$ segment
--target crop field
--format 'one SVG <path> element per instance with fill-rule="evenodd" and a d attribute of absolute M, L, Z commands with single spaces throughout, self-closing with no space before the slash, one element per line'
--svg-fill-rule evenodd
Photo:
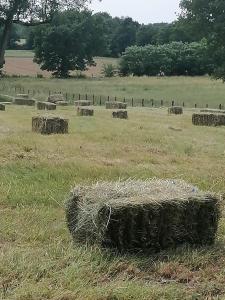
<path fill-rule="evenodd" d="M 72 187 L 79 183 L 86 184 L 103 180 L 112 180 L 132 178 L 177 178 L 182 179 L 204 190 L 225 195 L 224 167 L 225 163 L 225 127 L 200 127 L 191 125 L 191 117 L 193 110 L 185 109 L 184 115 L 176 116 L 168 115 L 165 108 L 128 108 L 129 120 L 112 120 L 111 111 L 95 106 L 95 116 L 90 118 L 77 117 L 73 106 L 59 107 L 52 113 L 69 119 L 69 135 L 60 135 L 44 136 L 31 132 L 31 118 L 39 113 L 35 108 L 8 105 L 5 112 L 0 112 L 0 213 L 0 299 L 15 300 L 42 300 L 46 299 L 63 300 L 87 299 L 94 300 L 108 300 L 201 299 L 225 299 L 225 260 L 224 256 L 225 242 L 225 219 L 222 213 L 215 245 L 211 247 L 197 248 L 184 247 L 150 256 L 121 254 L 82 244 L 73 244 L 65 222 L 64 204 Z M 9 84 L 20 84 L 46 88 L 50 86 L 56 88 L 58 83 L 67 88 L 97 88 L 97 83 L 93 81 L 34 81 L 26 79 L 7 79 Z M 207 97 L 206 89 L 210 93 L 210 84 L 218 86 L 213 100 L 222 98 L 223 85 L 204 78 L 198 78 L 197 85 L 203 82 L 202 92 Z M 127 79 L 127 91 L 137 88 L 133 79 Z M 110 81 L 99 81 L 99 85 L 105 85 L 106 92 L 110 90 Z M 186 97 L 190 99 L 198 92 L 192 89 Z M 172 93 L 171 86 L 172 79 L 167 81 L 168 94 Z M 111 84 L 114 93 L 119 87 Z M 165 89 L 157 88 L 167 94 Z M 123 79 L 120 87 L 125 86 Z M 177 85 L 178 93 L 182 89 Z M 112 83 L 119 82 L 112 79 Z"/>

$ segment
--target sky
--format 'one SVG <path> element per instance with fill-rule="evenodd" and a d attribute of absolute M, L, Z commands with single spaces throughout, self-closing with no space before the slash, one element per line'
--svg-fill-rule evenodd
<path fill-rule="evenodd" d="M 90 8 L 95 12 L 107 12 L 114 17 L 116 16 L 120 17 L 124 16 L 125 17 L 129 16 L 140 23 L 149 24 L 147 23 L 168 22 L 172 22 L 177 18 L 175 14 L 179 12 L 179 4 L 180 0 L 102 0 L 100 3 L 98 0 L 94 0 L 90 6 Z"/>

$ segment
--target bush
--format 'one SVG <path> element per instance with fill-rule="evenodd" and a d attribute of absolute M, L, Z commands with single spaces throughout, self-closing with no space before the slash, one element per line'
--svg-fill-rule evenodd
<path fill-rule="evenodd" d="M 104 64 L 102 68 L 102 72 L 101 73 L 106 77 L 113 77 L 116 73 L 116 67 L 112 64 Z"/>

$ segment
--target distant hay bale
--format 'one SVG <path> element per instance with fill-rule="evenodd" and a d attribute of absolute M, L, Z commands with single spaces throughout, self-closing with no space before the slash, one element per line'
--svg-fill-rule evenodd
<path fill-rule="evenodd" d="M 0 94 L 0 103 L 10 103 L 11 104 L 14 98 L 14 97 L 7 95 Z"/>
<path fill-rule="evenodd" d="M 17 98 L 29 99 L 29 94 L 17 94 L 16 97 Z"/>
<path fill-rule="evenodd" d="M 196 113 L 192 115 L 192 121 L 193 125 L 202 126 L 225 126 L 225 114 L 216 114 L 202 113 L 196 114 Z"/>
<path fill-rule="evenodd" d="M 40 110 L 56 110 L 56 104 L 48 102 L 43 102 L 39 101 L 41 102 L 37 102 L 37 109 Z"/>
<path fill-rule="evenodd" d="M 87 100 L 79 100 L 74 102 L 75 106 L 90 106 L 91 105 L 91 101 Z"/>
<path fill-rule="evenodd" d="M 56 105 L 61 106 L 67 106 L 70 104 L 66 101 L 58 101 L 57 100 Z"/>
<path fill-rule="evenodd" d="M 77 110 L 77 115 L 80 116 L 93 116 L 94 114 L 94 110 L 89 108 L 84 108 L 78 107 Z"/>
<path fill-rule="evenodd" d="M 127 111 L 123 110 L 120 110 L 112 112 L 112 114 L 113 118 L 128 119 L 128 115 Z"/>
<path fill-rule="evenodd" d="M 224 110 L 214 109 L 201 109 L 200 112 L 205 113 L 220 113 L 225 114 L 225 111 Z"/>
<path fill-rule="evenodd" d="M 178 115 L 179 114 L 183 114 L 183 108 L 178 106 L 171 106 L 173 107 L 169 107 L 168 110 L 168 114 L 173 114 Z"/>
<path fill-rule="evenodd" d="M 127 107 L 127 103 L 114 101 L 110 102 L 111 101 L 107 101 L 105 104 L 106 109 L 126 109 Z"/>
<path fill-rule="evenodd" d="M 51 94 L 53 95 L 49 95 L 47 99 L 47 102 L 55 103 L 63 101 L 64 103 L 65 101 L 63 94 Z"/>
<path fill-rule="evenodd" d="M 0 111 L 5 111 L 5 105 L 1 103 L 0 104 Z"/>
<path fill-rule="evenodd" d="M 214 242 L 218 226 L 219 212 L 219 199 L 214 195 L 209 195 L 199 191 L 196 187 L 189 185 L 181 180 L 165 180 L 153 179 L 148 181 L 136 180 L 131 180 L 114 182 L 102 182 L 88 186 L 78 186 L 72 191 L 71 196 L 66 205 L 66 214 L 68 227 L 75 241 L 96 243 L 104 247 L 115 248 L 121 251 L 141 251 L 153 253 L 162 250 L 175 247 L 185 243 L 193 245 L 208 245 Z"/>
<path fill-rule="evenodd" d="M 32 131 L 35 132 L 43 134 L 64 134 L 68 133 L 68 120 L 59 117 L 51 116 L 37 116 L 32 118 Z"/>
<path fill-rule="evenodd" d="M 20 98 L 14 98 L 13 103 L 14 104 L 19 105 L 34 106 L 35 106 L 36 101 L 34 99 Z"/>

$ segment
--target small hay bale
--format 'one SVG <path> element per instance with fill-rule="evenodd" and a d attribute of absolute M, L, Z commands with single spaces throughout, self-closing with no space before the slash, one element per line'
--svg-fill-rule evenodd
<path fill-rule="evenodd" d="M 106 109 L 126 109 L 127 107 L 127 103 L 114 101 L 113 102 L 107 101 L 105 104 Z"/>
<path fill-rule="evenodd" d="M 123 110 L 120 110 L 112 112 L 112 116 L 113 118 L 128 119 L 128 115 L 127 111 Z"/>
<path fill-rule="evenodd" d="M 148 181 L 136 180 L 131 180 L 114 182 L 101 182 L 88 186 L 78 186 L 72 191 L 71 196 L 66 205 L 66 213 L 68 228 L 75 241 L 96 243 L 104 247 L 114 248 L 120 251 L 142 252 L 154 253 L 164 249 L 173 248 L 186 243 L 192 245 L 209 245 L 214 243 L 218 225 L 219 215 L 219 199 L 214 195 L 205 194 L 194 187 L 181 180 L 165 180 L 153 179 Z"/>
<path fill-rule="evenodd" d="M 0 103 L 12 103 L 12 102 L 14 98 L 14 97 L 7 95 L 0 94 Z"/>
<path fill-rule="evenodd" d="M 67 106 L 70 104 L 66 101 L 58 101 L 57 100 L 56 105 L 61 106 Z"/>
<path fill-rule="evenodd" d="M 0 104 L 0 111 L 5 111 L 5 105 L 1 103 Z"/>
<path fill-rule="evenodd" d="M 68 133 L 68 121 L 69 120 L 58 117 L 52 116 L 37 116 L 32 118 L 32 131 L 35 132 L 43 134 L 64 134 Z"/>
<path fill-rule="evenodd" d="M 94 114 L 94 110 L 89 108 L 84 108 L 78 107 L 77 110 L 77 115 L 80 116 L 93 116 Z"/>
<path fill-rule="evenodd" d="M 49 95 L 47 99 L 47 102 L 55 103 L 63 101 L 64 103 L 65 101 L 63 94 L 51 94 L 53 95 Z"/>
<path fill-rule="evenodd" d="M 173 107 L 169 107 L 168 110 L 168 114 L 175 114 L 176 115 L 183 114 L 183 108 L 178 106 L 171 106 Z"/>
<path fill-rule="evenodd" d="M 196 114 L 196 113 L 192 115 L 192 121 L 193 125 L 202 126 L 225 126 L 225 114 L 216 114 L 202 113 Z"/>
<path fill-rule="evenodd" d="M 90 106 L 91 105 L 91 101 L 87 100 L 79 100 L 74 102 L 75 106 Z"/>
<path fill-rule="evenodd" d="M 20 98 L 14 98 L 13 103 L 13 104 L 20 105 L 31 106 L 35 106 L 36 101 L 34 99 Z"/>
<path fill-rule="evenodd" d="M 37 102 L 37 109 L 40 110 L 56 110 L 56 104 L 48 102 L 43 102 L 39 101 L 41 102 Z"/>
<path fill-rule="evenodd" d="M 17 98 L 29 99 L 29 94 L 17 94 L 16 97 Z"/>
<path fill-rule="evenodd" d="M 201 109 L 200 112 L 205 113 L 216 113 L 221 114 L 219 113 L 225 114 L 225 111 L 224 110 L 214 109 Z"/>

